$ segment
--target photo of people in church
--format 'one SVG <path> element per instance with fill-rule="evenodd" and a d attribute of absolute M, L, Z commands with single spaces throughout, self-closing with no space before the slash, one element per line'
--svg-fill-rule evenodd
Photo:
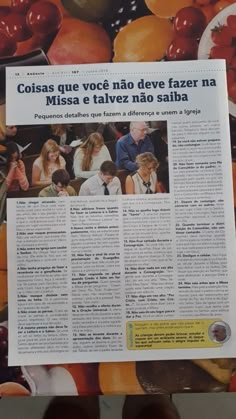
<path fill-rule="evenodd" d="M 29 126 L 0 126 L 0 167 L 3 187 L 6 191 L 7 197 L 49 197 L 132 194 L 146 194 L 169 193 L 168 144 L 168 132 L 167 121 L 128 121 L 122 122 L 87 123 L 81 124 L 64 124 Z M 4 205 L 0 210 L 4 213 Z"/>

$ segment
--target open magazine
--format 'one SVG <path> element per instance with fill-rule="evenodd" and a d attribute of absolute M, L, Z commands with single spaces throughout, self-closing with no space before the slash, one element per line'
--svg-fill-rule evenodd
<path fill-rule="evenodd" d="M 26 67 L 6 68 L 6 124 L 21 126 L 42 124 L 45 134 L 41 149 L 31 159 L 12 153 L 12 169 L 19 171 L 12 177 L 12 187 L 8 188 L 7 214 L 8 246 L 9 326 L 9 364 L 46 364 L 83 362 L 234 357 L 236 352 L 235 327 L 235 242 L 230 144 L 226 86 L 225 63 L 220 60 L 183 63 L 145 63 Z M 71 133 L 82 142 L 77 148 L 67 147 L 73 140 Z"/>

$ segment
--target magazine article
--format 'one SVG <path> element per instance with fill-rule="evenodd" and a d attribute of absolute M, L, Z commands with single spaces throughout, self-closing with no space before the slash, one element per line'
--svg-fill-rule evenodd
<path fill-rule="evenodd" d="M 22 157 L 34 144 L 21 151 L 14 142 L 9 163 L 7 203 L 7 239 L 9 303 L 9 365 L 168 359 L 216 358 L 233 357 L 236 351 L 235 300 L 235 244 L 232 177 L 225 66 L 223 59 L 182 63 L 144 63 L 25 67 L 6 68 L 6 121 L 9 126 L 26 126 L 40 138 L 33 160 Z"/>

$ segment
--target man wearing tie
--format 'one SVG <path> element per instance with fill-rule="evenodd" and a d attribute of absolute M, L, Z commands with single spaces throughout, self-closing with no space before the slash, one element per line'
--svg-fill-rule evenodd
<path fill-rule="evenodd" d="M 122 194 L 120 179 L 116 176 L 117 172 L 117 168 L 114 162 L 110 161 L 104 161 L 101 166 L 99 173 L 91 177 L 84 182 L 80 187 L 79 196 L 89 196 L 114 195 L 118 195 Z"/>

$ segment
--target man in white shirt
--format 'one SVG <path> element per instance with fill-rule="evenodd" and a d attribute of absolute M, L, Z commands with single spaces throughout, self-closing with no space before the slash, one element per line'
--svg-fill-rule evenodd
<path fill-rule="evenodd" d="M 104 161 L 101 166 L 99 173 L 91 177 L 84 182 L 80 187 L 79 196 L 86 196 L 91 195 L 89 196 L 114 195 L 118 195 L 122 194 L 120 179 L 116 176 L 117 172 L 117 168 L 114 162 L 110 161 Z"/>

